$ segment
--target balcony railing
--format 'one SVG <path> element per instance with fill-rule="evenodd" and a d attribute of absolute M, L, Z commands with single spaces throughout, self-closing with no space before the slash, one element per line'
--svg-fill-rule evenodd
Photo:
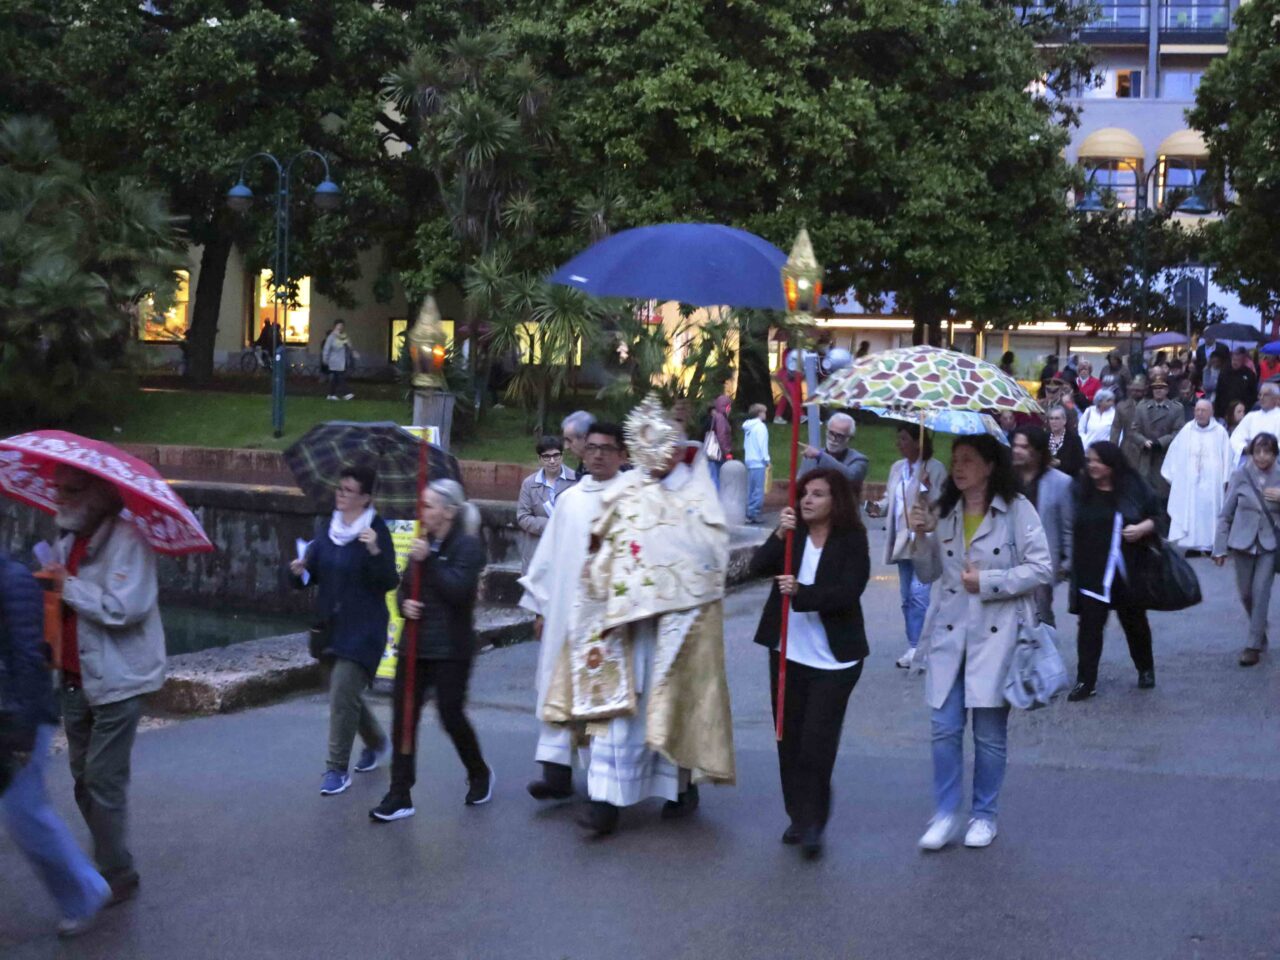
<path fill-rule="evenodd" d="M 1230 25 L 1230 9 L 1227 3 L 1201 3 L 1194 0 L 1167 0 L 1161 7 L 1160 29 L 1162 33 L 1218 33 L 1224 36 Z"/>
<path fill-rule="evenodd" d="M 1099 16 L 1085 28 L 1089 31 L 1113 31 L 1124 32 L 1145 30 L 1149 22 L 1148 17 L 1149 5 L 1141 0 L 1104 0 L 1099 6 Z"/>

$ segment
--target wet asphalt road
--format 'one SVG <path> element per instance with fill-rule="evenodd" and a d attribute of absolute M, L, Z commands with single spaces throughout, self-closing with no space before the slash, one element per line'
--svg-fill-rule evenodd
<path fill-rule="evenodd" d="M 471 713 L 498 778 L 494 802 L 482 808 L 463 807 L 463 772 L 432 715 L 425 723 L 414 819 L 373 826 L 365 814 L 385 790 L 386 772 L 357 776 L 353 789 L 333 799 L 317 795 L 325 747 L 325 702 L 317 694 L 241 714 L 180 722 L 141 733 L 134 758 L 134 847 L 144 884 L 139 900 L 109 912 L 91 935 L 65 946 L 52 938 L 55 910 L 7 838 L 0 836 L 0 958 L 279 958 L 414 957 L 518 960 L 829 958 L 1085 958 L 1139 960 L 1280 958 L 1280 663 L 1273 659 L 1247 671 L 1234 663 L 1245 628 L 1230 572 L 1196 559 L 1207 600 L 1190 612 L 1154 615 L 1158 687 L 1139 692 L 1121 634 L 1110 624 L 1097 699 L 1013 717 L 999 837 L 988 850 L 919 854 L 914 845 L 931 811 L 927 715 L 920 684 L 892 666 L 903 645 L 895 574 L 880 567 L 863 603 L 874 653 L 853 696 L 835 777 L 836 798 L 823 861 L 808 864 L 777 841 L 784 823 L 776 778 L 764 653 L 749 642 L 765 594 L 759 585 L 732 594 L 727 639 L 740 779 L 736 788 L 704 789 L 702 808 L 692 821 L 661 822 L 655 802 L 625 812 L 621 834 L 606 841 L 585 841 L 574 821 L 577 805 L 538 806 L 522 790 L 534 769 L 531 677 L 536 652 L 531 645 L 486 654 L 477 661 Z M 49 787 L 81 838 L 64 762 L 57 761 Z M 1057 601 L 1069 665 L 1074 666 L 1074 622 Z"/>

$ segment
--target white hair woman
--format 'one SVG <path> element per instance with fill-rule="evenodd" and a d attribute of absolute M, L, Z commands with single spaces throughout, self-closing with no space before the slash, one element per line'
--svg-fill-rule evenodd
<path fill-rule="evenodd" d="M 1086 410 L 1080 419 L 1079 426 L 1079 434 L 1082 445 L 1086 449 L 1095 442 L 1110 441 L 1116 414 L 1115 406 L 1116 398 L 1114 391 L 1110 388 L 1101 388 L 1094 394 L 1093 405 Z"/>
<path fill-rule="evenodd" d="M 370 813 L 372 820 L 388 822 L 414 815 L 411 791 L 416 779 L 416 745 L 418 724 L 425 693 L 434 690 L 440 720 L 466 770 L 468 782 L 466 805 L 484 804 L 492 798 L 494 773 L 483 757 L 476 734 L 465 714 L 466 693 L 475 652 L 474 609 L 485 552 L 478 535 L 479 513 L 456 481 L 444 479 L 432 482 L 422 494 L 420 518 L 422 537 L 411 542 L 410 562 L 402 577 L 398 598 L 406 621 L 401 640 L 393 697 L 393 755 L 390 791 Z M 411 658 L 405 652 L 405 635 L 416 624 L 417 635 L 416 655 Z M 420 589 L 419 600 L 411 599 L 415 582 Z"/>

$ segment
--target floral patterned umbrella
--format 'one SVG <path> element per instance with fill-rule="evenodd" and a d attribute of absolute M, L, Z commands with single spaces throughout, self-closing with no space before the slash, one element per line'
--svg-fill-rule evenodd
<path fill-rule="evenodd" d="M 912 346 L 883 352 L 866 357 L 847 370 L 831 376 L 819 388 L 813 400 L 827 406 L 876 407 L 904 411 L 938 410 L 1009 411 L 1039 414 L 1043 412 L 1039 403 L 1014 379 L 992 364 L 964 354 L 928 346 Z"/>

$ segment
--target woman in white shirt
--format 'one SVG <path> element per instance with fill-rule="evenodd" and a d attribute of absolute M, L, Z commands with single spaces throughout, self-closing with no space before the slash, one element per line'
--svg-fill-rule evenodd
<path fill-rule="evenodd" d="M 1111 440 L 1111 434 L 1116 414 L 1114 392 L 1108 388 L 1101 388 L 1095 393 L 1093 405 L 1086 409 L 1079 422 L 1078 431 L 1082 446 L 1086 449 L 1095 442 Z M 1115 442 L 1120 442 L 1118 437 Z"/>
<path fill-rule="evenodd" d="M 770 649 L 770 672 L 776 723 L 782 595 L 791 597 L 782 740 L 777 744 L 785 808 L 791 821 L 781 840 L 787 844 L 800 844 L 805 858 L 814 859 L 822 853 L 822 835 L 828 819 L 831 795 L 830 783 L 848 700 L 859 678 L 868 651 L 860 603 L 870 572 L 868 539 L 857 512 L 857 497 L 842 472 L 822 467 L 801 477 L 797 494 L 800 518 L 790 508 L 783 510 L 779 526 L 752 558 L 752 574 L 776 579 L 754 640 Z M 794 530 L 793 575 L 784 573 L 785 537 Z"/>

